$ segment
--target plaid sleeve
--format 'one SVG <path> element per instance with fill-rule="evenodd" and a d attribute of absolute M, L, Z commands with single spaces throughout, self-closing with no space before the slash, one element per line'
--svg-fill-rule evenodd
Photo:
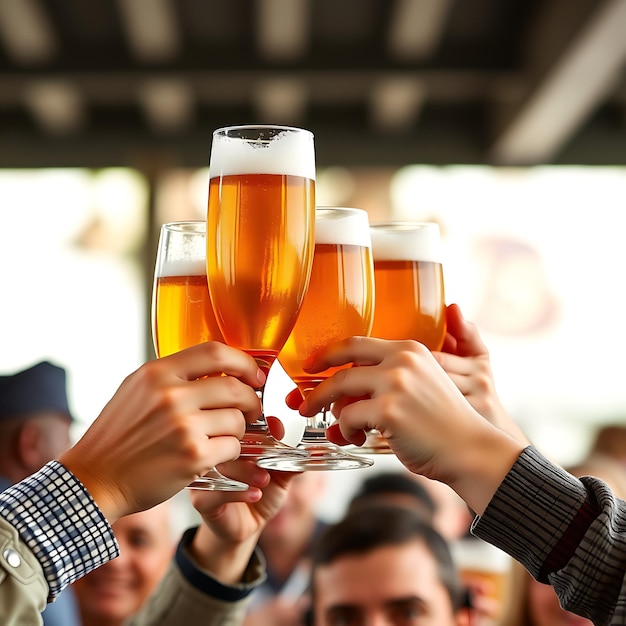
<path fill-rule="evenodd" d="M 82 576 L 118 555 L 119 549 L 111 527 L 85 488 L 73 474 L 58 462 L 52 461 L 36 473 L 0 494 L 0 516 L 17 529 L 21 538 L 41 563 L 49 588 L 49 601 L 55 598 L 61 590 Z"/>

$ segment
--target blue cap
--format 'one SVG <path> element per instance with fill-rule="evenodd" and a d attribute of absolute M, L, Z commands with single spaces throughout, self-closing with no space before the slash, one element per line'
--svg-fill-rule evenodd
<path fill-rule="evenodd" d="M 66 370 L 45 360 L 29 368 L 11 375 L 0 376 L 0 420 L 38 412 L 58 412 L 63 413 L 73 420 L 69 407 L 66 389 Z"/>

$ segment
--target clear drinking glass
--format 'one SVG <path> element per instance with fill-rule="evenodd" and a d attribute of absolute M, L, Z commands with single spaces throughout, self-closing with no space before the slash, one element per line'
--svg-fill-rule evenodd
<path fill-rule="evenodd" d="M 398 221 L 370 224 L 372 242 L 376 295 L 374 318 L 371 336 L 392 340 L 414 339 L 422 343 L 431 350 L 441 350 L 445 336 L 446 328 L 444 282 L 440 233 L 438 223 Z M 364 446 L 354 448 L 355 452 L 371 454 L 387 454 L 392 453 L 386 441 L 378 431 L 374 430 L 368 433 Z"/>
<path fill-rule="evenodd" d="M 216 319 L 226 343 L 249 353 L 267 374 L 294 326 L 308 285 L 313 258 L 315 217 L 315 160 L 313 134 L 308 130 L 277 126 L 234 126 L 214 131 L 211 154 L 207 225 L 207 262 L 210 292 Z M 306 452 L 280 442 L 271 435 L 263 416 L 253 424 L 248 424 L 242 443 L 241 456 L 259 458 L 276 455 L 307 456 Z M 259 396 L 263 401 L 263 389 L 259 389 Z"/>
<path fill-rule="evenodd" d="M 180 221 L 161 225 L 154 277 L 152 305 L 152 327 L 155 350 L 159 358 L 203 342 L 212 340 L 223 341 L 213 313 L 208 290 L 206 268 L 206 223 L 202 221 Z M 248 484 L 223 476 L 215 467 L 190 484 L 187 488 L 234 491 L 247 490 Z"/>
<path fill-rule="evenodd" d="M 315 249 L 311 278 L 302 309 L 294 327 L 278 358 L 281 365 L 297 386 L 304 397 L 321 382 L 340 368 L 333 368 L 313 374 L 304 371 L 303 365 L 307 358 L 331 343 L 356 335 L 365 336 L 370 333 L 374 308 L 374 280 L 368 217 L 365 211 L 352 208 L 321 207 L 316 210 Z M 325 408 L 318 415 L 307 419 L 305 430 L 298 448 L 309 453 L 307 458 L 266 458 L 257 463 L 264 468 L 293 471 L 355 469 L 372 466 L 373 461 L 363 456 L 354 455 L 327 440 L 326 430 L 330 424 L 328 412 Z"/>

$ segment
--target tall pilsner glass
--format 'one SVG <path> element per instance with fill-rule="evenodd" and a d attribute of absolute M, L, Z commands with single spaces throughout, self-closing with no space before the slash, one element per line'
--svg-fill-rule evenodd
<path fill-rule="evenodd" d="M 206 269 L 206 223 L 202 221 L 183 221 L 163 224 L 160 233 L 154 277 L 152 305 L 152 327 L 155 350 L 159 358 L 203 342 L 212 340 L 224 342 L 215 319 L 209 296 Z M 191 483 L 188 488 L 235 491 L 247 490 L 247 484 L 225 477 L 217 469 L 213 468 Z"/>
<path fill-rule="evenodd" d="M 376 298 L 372 336 L 392 340 L 414 339 L 422 343 L 431 350 L 441 350 L 445 336 L 446 328 L 444 283 L 440 234 L 438 223 L 399 221 L 398 222 L 376 223 L 370 225 L 374 263 Z M 369 431 L 365 444 L 356 450 L 361 453 L 387 454 L 392 452 L 385 439 L 376 431 Z"/>
<path fill-rule="evenodd" d="M 356 335 L 368 336 L 371 328 L 374 308 L 374 280 L 368 217 L 366 212 L 360 209 L 320 207 L 316 210 L 315 249 L 311 279 L 301 312 L 288 340 L 279 355 L 279 360 L 285 371 L 292 379 L 304 397 L 320 383 L 340 368 L 332 368 L 311 375 L 302 368 L 305 360 L 331 343 Z M 373 460 L 354 455 L 327 440 L 325 433 L 329 425 L 327 412 L 324 408 L 318 415 L 308 419 L 299 449 L 309 452 L 308 458 L 274 458 L 262 459 L 258 464 L 267 469 L 279 469 L 293 471 L 354 469 L 372 466 Z"/>
<path fill-rule="evenodd" d="M 287 339 L 297 319 L 310 277 L 314 246 L 315 184 L 315 160 L 313 134 L 307 130 L 275 126 L 238 126 L 219 129 L 214 132 L 211 154 L 207 225 L 207 262 L 210 293 L 217 321 L 227 344 L 246 351 L 256 359 L 260 367 L 267 373 Z M 307 452 L 279 442 L 271 435 L 263 416 L 253 424 L 249 424 L 242 442 L 241 456 L 259 458 L 283 454 L 306 456 Z M 258 392 L 262 402 L 263 388 Z"/>

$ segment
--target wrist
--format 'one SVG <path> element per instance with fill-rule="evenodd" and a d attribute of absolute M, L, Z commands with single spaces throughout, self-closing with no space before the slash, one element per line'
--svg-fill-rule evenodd
<path fill-rule="evenodd" d="M 482 514 L 500 485 L 516 461 L 526 445 L 512 436 L 481 419 L 464 438 L 461 445 L 456 449 L 452 467 L 454 467 L 449 484 L 478 515 Z"/>
<path fill-rule="evenodd" d="M 65 466 L 83 485 L 109 523 L 112 524 L 121 517 L 126 514 L 125 509 L 121 502 L 123 500 L 120 489 L 111 485 L 107 485 L 93 468 L 80 461 L 81 455 L 75 452 L 73 447 L 59 457 L 59 462 Z"/>
<path fill-rule="evenodd" d="M 205 524 L 201 524 L 188 548 L 189 553 L 198 566 L 210 572 L 222 583 L 228 585 L 233 585 L 241 582 L 257 543 L 258 539 L 258 533 L 242 541 L 231 541 L 222 539 L 213 533 Z"/>

